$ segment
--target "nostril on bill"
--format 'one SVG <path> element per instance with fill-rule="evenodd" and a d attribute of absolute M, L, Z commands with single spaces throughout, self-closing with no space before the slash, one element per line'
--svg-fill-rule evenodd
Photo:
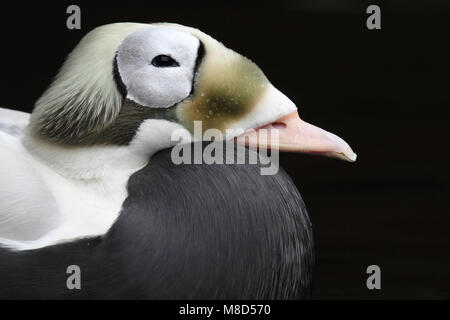
<path fill-rule="evenodd" d="M 271 122 L 271 127 L 275 128 L 276 129 L 282 129 L 286 128 L 286 124 L 282 122 L 273 122 L 272 124 Z"/>

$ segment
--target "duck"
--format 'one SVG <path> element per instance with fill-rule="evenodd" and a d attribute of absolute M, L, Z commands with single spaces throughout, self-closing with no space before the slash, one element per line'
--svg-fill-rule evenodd
<path fill-rule="evenodd" d="M 198 29 L 171 23 L 116 23 L 98 27 L 88 33 L 72 51 L 49 87 L 37 101 L 31 114 L 0 108 L 0 174 L 3 183 L 0 188 L 0 289 L 1 298 L 116 298 L 182 299 L 227 298 L 239 299 L 266 298 L 280 299 L 303 298 L 310 296 L 313 258 L 311 225 L 302 198 L 292 181 L 282 169 L 274 175 L 263 176 L 258 171 L 260 165 L 217 164 L 207 165 L 174 164 L 170 150 L 179 142 L 172 139 L 175 132 L 187 138 L 192 145 L 204 144 L 205 136 L 194 134 L 196 123 L 201 122 L 203 132 L 213 129 L 223 133 L 224 141 L 235 141 L 245 146 L 321 155 L 353 162 L 357 156 L 342 138 L 304 121 L 299 117 L 296 105 L 272 84 L 256 64 Z M 83 290 L 67 290 L 65 267 L 76 264 L 83 270 Z M 263 130 L 276 131 L 278 139 L 261 140 Z"/>

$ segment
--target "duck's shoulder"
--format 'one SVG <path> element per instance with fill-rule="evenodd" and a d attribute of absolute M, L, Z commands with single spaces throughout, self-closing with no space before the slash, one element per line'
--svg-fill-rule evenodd
<path fill-rule="evenodd" d="M 6 240 L 33 240 L 49 231 L 58 220 L 54 216 L 58 211 L 52 195 L 42 178 L 36 170 L 21 141 L 21 132 L 27 122 L 27 116 L 11 110 L 0 109 L 0 191 L 0 244 Z"/>

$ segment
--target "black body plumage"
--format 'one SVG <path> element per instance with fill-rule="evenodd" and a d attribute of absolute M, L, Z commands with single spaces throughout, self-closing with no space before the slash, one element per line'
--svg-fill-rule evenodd
<path fill-rule="evenodd" d="M 302 198 L 289 176 L 282 169 L 274 176 L 261 176 L 259 165 L 175 165 L 171 160 L 170 150 L 164 150 L 153 156 L 151 163 L 130 178 L 128 186 L 129 195 L 116 222 L 105 236 L 79 240 L 34 250 L 16 252 L 0 248 L 0 298 L 7 299 L 25 298 L 104 299 L 301 299 L 310 297 L 313 262 L 313 246 L 311 225 Z M 66 286 L 67 275 L 66 270 L 69 265 L 78 265 L 81 269 L 81 289 L 69 290 Z"/>

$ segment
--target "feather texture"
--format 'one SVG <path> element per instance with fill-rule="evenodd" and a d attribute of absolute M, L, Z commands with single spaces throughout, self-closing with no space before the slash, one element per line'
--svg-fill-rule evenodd
<path fill-rule="evenodd" d="M 301 197 L 291 179 L 281 170 L 275 176 L 260 176 L 260 165 L 174 165 L 170 158 L 170 150 L 165 150 L 154 155 L 151 163 L 131 177 L 128 186 L 129 195 L 116 222 L 105 236 L 85 239 L 35 250 L 16 252 L 0 249 L 0 298 L 66 298 L 191 299 L 289 299 L 306 298 L 310 295 L 313 257 L 311 224 Z M 81 290 L 66 290 L 66 268 L 73 263 L 81 267 Z"/>
<path fill-rule="evenodd" d="M 118 23 L 99 27 L 88 33 L 70 54 L 52 84 L 37 101 L 31 117 L 31 129 L 47 139 L 70 144 L 77 143 L 88 135 L 98 132 L 113 121 L 120 111 L 123 98 L 114 80 L 113 65 L 115 53 L 122 40 L 129 34 L 147 25 L 146 24 L 132 23 Z"/>

